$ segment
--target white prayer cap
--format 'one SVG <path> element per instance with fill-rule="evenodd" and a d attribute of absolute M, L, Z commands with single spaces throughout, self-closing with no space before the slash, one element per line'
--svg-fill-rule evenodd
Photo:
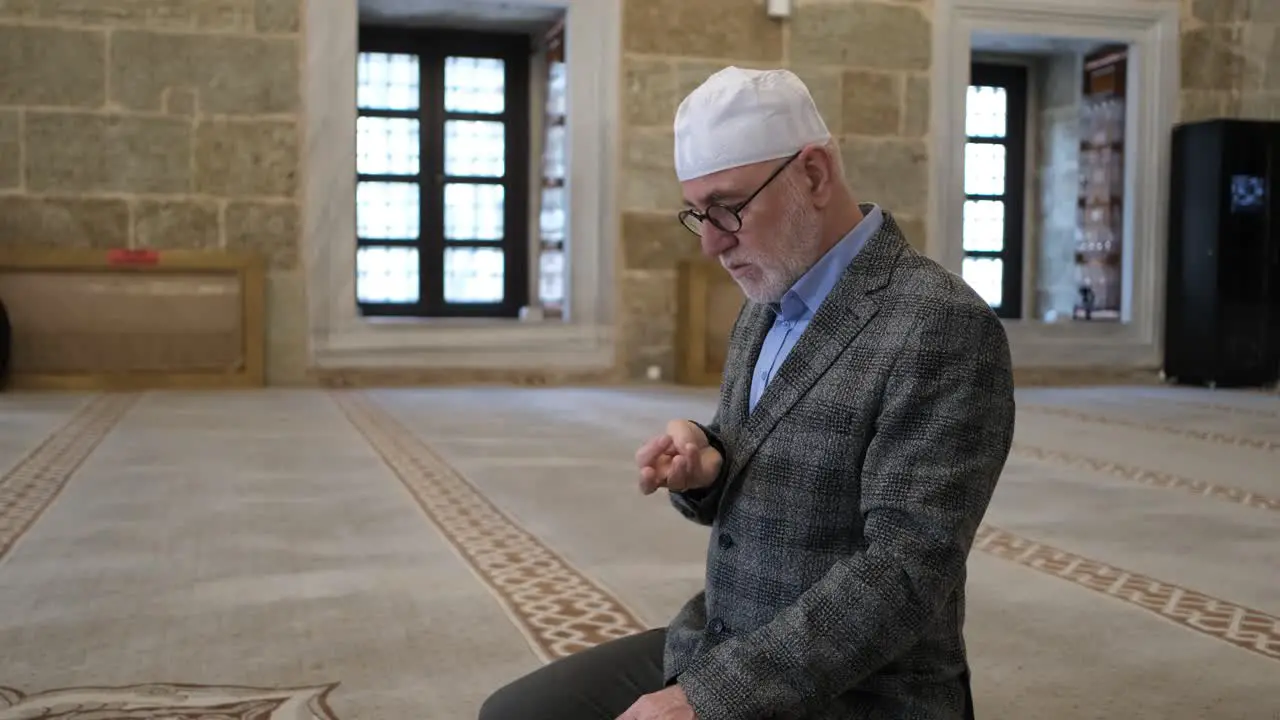
<path fill-rule="evenodd" d="M 792 72 L 785 70 L 750 70 L 731 66 L 715 73 L 683 100 L 675 115 L 675 170 L 681 182 L 728 169 L 790 156 L 810 144 L 826 144 L 831 136 L 805 84 Z"/>

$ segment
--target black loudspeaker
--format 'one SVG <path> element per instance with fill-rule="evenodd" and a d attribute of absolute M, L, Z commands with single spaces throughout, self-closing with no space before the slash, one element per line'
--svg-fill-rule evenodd
<path fill-rule="evenodd" d="M 1280 122 L 1212 120 L 1178 125 L 1173 133 L 1165 329 L 1164 374 L 1173 383 L 1214 387 L 1266 387 L 1280 382 Z"/>

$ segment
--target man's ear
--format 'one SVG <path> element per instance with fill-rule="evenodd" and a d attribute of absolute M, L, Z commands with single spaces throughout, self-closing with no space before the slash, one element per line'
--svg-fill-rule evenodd
<path fill-rule="evenodd" d="M 804 149 L 799 159 L 805 178 L 805 188 L 809 193 L 815 205 L 820 208 L 825 206 L 830 200 L 835 182 L 836 165 L 827 148 L 820 145 L 810 145 Z"/>

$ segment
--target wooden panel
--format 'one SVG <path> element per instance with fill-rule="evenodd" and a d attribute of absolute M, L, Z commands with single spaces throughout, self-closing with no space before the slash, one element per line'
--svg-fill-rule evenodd
<path fill-rule="evenodd" d="M 745 300 L 740 288 L 717 263 L 698 259 L 685 261 L 678 266 L 677 300 L 676 381 L 683 385 L 716 386 L 720 384 L 727 353 L 729 336 L 733 325 Z"/>
<path fill-rule="evenodd" d="M 264 270 L 260 257 L 195 251 L 56 250 L 16 248 L 0 250 L 0 295 L 8 309 L 12 329 L 11 386 L 17 388 L 94 390 L 107 389 L 244 387 L 264 384 Z"/>

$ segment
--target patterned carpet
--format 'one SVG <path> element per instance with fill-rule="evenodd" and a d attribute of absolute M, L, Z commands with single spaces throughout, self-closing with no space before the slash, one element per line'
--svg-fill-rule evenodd
<path fill-rule="evenodd" d="M 0 395 L 0 718 L 91 718 L 465 720 L 492 688 L 546 661 L 665 621 L 700 584 L 707 531 L 679 518 L 661 496 L 643 497 L 635 490 L 630 459 L 636 445 L 671 417 L 707 418 L 715 398 L 709 393 L 662 388 L 554 390 L 494 388 L 357 392 L 285 391 L 119 395 Z M 967 627 L 979 718 L 1018 720 L 1073 718 L 1273 720 L 1280 708 L 1280 396 L 1260 393 L 1137 387 L 1022 391 L 1016 446 L 970 563 Z"/>

